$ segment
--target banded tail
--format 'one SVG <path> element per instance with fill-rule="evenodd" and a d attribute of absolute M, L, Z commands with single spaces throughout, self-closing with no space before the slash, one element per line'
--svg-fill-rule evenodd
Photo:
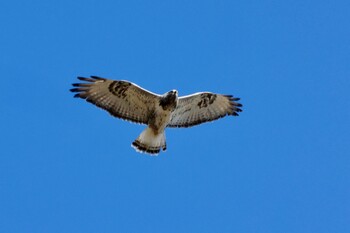
<path fill-rule="evenodd" d="M 141 152 L 148 153 L 152 155 L 157 155 L 160 151 L 161 150 L 165 151 L 166 149 L 166 144 L 165 133 L 163 130 L 161 133 L 155 134 L 153 130 L 151 128 L 147 127 L 132 144 L 132 147 L 134 147 L 136 151 Z"/>

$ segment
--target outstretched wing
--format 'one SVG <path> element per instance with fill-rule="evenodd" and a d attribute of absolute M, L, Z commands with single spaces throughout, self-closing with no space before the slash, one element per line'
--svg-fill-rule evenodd
<path fill-rule="evenodd" d="M 78 77 L 79 80 L 87 82 L 83 83 L 78 83 L 72 84 L 75 88 L 71 89 L 72 92 L 78 92 L 74 97 L 78 97 L 90 102 L 99 107 L 108 111 L 113 116 L 134 122 L 146 124 L 148 123 L 149 113 L 153 110 L 155 103 L 159 101 L 160 96 L 150 92 L 128 81 L 119 81 L 111 80 L 94 76 L 89 77 L 91 78 Z"/>
<path fill-rule="evenodd" d="M 179 99 L 177 107 L 173 113 L 170 123 L 169 122 L 168 127 L 188 127 L 215 120 L 223 117 L 227 115 L 238 116 L 238 112 L 243 111 L 238 107 L 242 107 L 241 103 L 236 102 L 240 98 L 235 98 L 231 95 L 224 95 L 216 94 L 208 92 L 203 92 L 187 96 L 181 97 Z"/>

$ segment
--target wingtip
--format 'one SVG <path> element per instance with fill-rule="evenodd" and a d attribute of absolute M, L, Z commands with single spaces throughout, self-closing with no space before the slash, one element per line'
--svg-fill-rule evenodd
<path fill-rule="evenodd" d="M 232 95 L 223 95 L 226 97 L 231 101 L 239 101 L 240 99 L 241 98 L 235 97 Z"/>
<path fill-rule="evenodd" d="M 90 82 L 94 82 L 97 80 L 93 78 L 82 77 L 78 76 L 77 78 L 82 81 Z"/>
<path fill-rule="evenodd" d="M 91 75 L 90 77 L 97 80 L 105 80 L 107 79 L 97 76 Z"/>
<path fill-rule="evenodd" d="M 81 76 L 77 77 L 78 80 L 83 81 L 91 82 L 91 79 L 84 77 L 79 77 Z"/>
<path fill-rule="evenodd" d="M 81 87 L 78 87 L 70 89 L 71 92 L 83 92 L 89 90 L 87 88 Z"/>

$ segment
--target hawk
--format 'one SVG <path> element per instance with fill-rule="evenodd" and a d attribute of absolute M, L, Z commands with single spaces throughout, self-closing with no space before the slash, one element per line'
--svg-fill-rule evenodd
<path fill-rule="evenodd" d="M 81 98 L 107 111 L 112 115 L 118 118 L 133 122 L 147 125 L 146 128 L 131 145 L 139 152 L 144 152 L 153 155 L 157 155 L 161 150 L 166 151 L 165 127 L 189 127 L 216 120 L 226 116 L 238 116 L 238 112 L 241 112 L 242 105 L 237 102 L 240 98 L 236 98 L 231 95 L 224 95 L 207 92 L 201 92 L 186 96 L 178 97 L 178 90 L 172 90 L 162 95 L 156 94 L 142 88 L 135 84 L 128 81 L 120 80 L 112 80 L 95 76 L 89 78 L 83 77 L 78 77 L 78 79 L 85 82 L 71 84 L 75 87 L 69 91 L 76 92 L 75 97 Z"/>

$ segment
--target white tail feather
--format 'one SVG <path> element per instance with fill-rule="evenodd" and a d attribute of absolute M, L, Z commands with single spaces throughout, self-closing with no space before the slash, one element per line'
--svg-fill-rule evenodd
<path fill-rule="evenodd" d="M 166 146 L 165 133 L 164 131 L 160 133 L 156 134 L 154 132 L 151 128 L 147 127 L 132 144 L 133 147 L 139 152 L 140 152 L 148 153 L 152 155 L 156 155 L 160 152 L 161 148 L 164 152 L 166 150 Z"/>

